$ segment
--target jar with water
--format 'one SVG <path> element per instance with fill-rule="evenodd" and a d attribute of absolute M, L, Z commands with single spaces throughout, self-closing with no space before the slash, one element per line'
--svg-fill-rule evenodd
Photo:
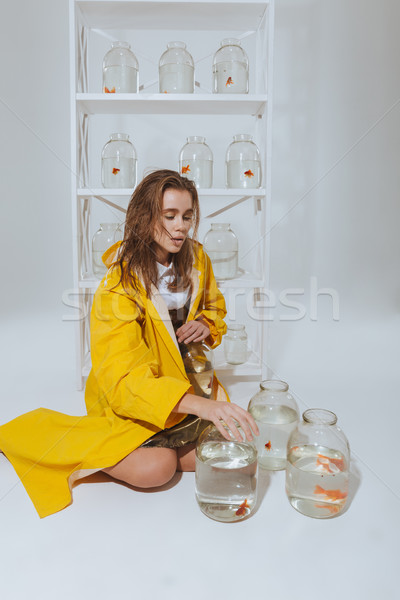
<path fill-rule="evenodd" d="M 342 513 L 347 503 L 348 491 L 350 456 L 350 448 L 346 437 L 341 429 L 337 425 L 337 417 L 333 412 L 323 409 L 308 409 L 303 414 L 303 418 L 291 435 L 288 442 L 288 458 L 286 474 L 286 492 L 290 503 L 296 510 L 305 515 L 316 518 L 330 518 Z"/>
<path fill-rule="evenodd" d="M 237 93 L 247 94 L 249 90 L 249 63 L 247 55 L 238 39 L 229 38 L 222 40 L 220 49 L 215 53 L 213 61 L 213 89 L 214 93 L 229 94 L 239 94 Z"/>
<path fill-rule="evenodd" d="M 234 365 L 244 364 L 247 360 L 247 351 L 248 353 L 247 343 L 248 337 L 245 329 L 245 325 L 241 324 L 229 324 L 227 327 L 227 332 L 224 337 L 224 348 L 226 363 Z"/>
<path fill-rule="evenodd" d="M 186 49 L 186 43 L 179 41 L 174 41 L 167 44 L 167 49 L 162 55 L 159 62 L 159 89 L 160 93 L 194 93 L 194 62 L 192 57 Z"/>
<path fill-rule="evenodd" d="M 293 397 L 290 393 L 288 384 L 279 380 L 265 380 L 260 383 L 260 389 L 251 399 L 248 406 L 248 410 L 257 423 L 260 433 L 256 441 L 259 466 L 268 470 L 281 470 L 286 468 L 288 438 L 298 423 L 299 417 L 297 405 Z"/>
<path fill-rule="evenodd" d="M 208 188 L 212 187 L 213 175 L 213 155 L 211 150 L 205 142 L 205 138 L 200 136 L 189 136 L 186 143 L 182 148 L 179 157 L 179 171 L 182 176 L 192 180 L 195 184 L 197 188 Z"/>
<path fill-rule="evenodd" d="M 137 174 L 137 164 L 136 151 L 133 145 L 129 140 L 129 135 L 124 133 L 114 133 L 110 135 L 110 139 L 104 146 L 102 152 L 102 185 L 106 188 L 134 188 L 136 184 Z"/>
<path fill-rule="evenodd" d="M 111 49 L 107 52 L 103 60 L 103 92 L 108 93 L 138 93 L 138 77 L 139 67 L 138 62 L 128 43 L 123 41 L 114 41 L 111 45 Z"/>
<path fill-rule="evenodd" d="M 233 136 L 233 142 L 229 145 L 226 155 L 226 184 L 228 188 L 252 189 L 261 187 L 261 165 L 260 154 L 257 146 L 252 140 L 252 136 L 245 134 L 238 134 Z"/>
<path fill-rule="evenodd" d="M 231 229 L 229 223 L 212 223 L 211 228 L 205 236 L 204 241 L 205 250 L 211 260 L 215 279 L 220 280 L 232 279 L 237 276 L 238 268 L 238 240 L 235 234 Z"/>
<path fill-rule="evenodd" d="M 255 507 L 257 492 L 257 452 L 254 443 L 246 440 L 242 429 L 238 426 L 243 441 L 236 440 L 230 430 L 224 425 L 230 439 L 226 439 L 212 423 L 203 432 L 197 441 L 195 463 L 196 498 L 202 512 L 214 520 L 225 522 L 232 522 L 240 520 L 250 515 Z"/>
<path fill-rule="evenodd" d="M 97 278 L 101 280 L 107 271 L 107 266 L 102 262 L 102 257 L 106 250 L 115 243 L 123 240 L 123 234 L 122 225 L 119 223 L 101 223 L 99 228 L 94 235 L 92 239 L 92 267 L 93 275 Z"/>
<path fill-rule="evenodd" d="M 187 376 L 194 390 L 193 394 L 213 400 L 214 361 L 214 357 L 213 350 L 203 341 L 201 342 L 192 342 L 188 344 L 180 343 L 179 347 Z"/>

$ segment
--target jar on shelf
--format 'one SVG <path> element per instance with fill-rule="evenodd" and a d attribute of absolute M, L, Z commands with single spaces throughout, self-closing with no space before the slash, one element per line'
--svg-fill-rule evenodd
<path fill-rule="evenodd" d="M 123 240 L 123 236 L 122 225 L 119 223 L 101 223 L 99 228 L 94 235 L 92 239 L 92 270 L 94 276 L 100 279 L 106 274 L 107 268 L 103 262 L 102 257 L 106 250 L 116 242 Z"/>
<path fill-rule="evenodd" d="M 288 442 L 288 459 L 286 473 L 286 491 L 289 501 L 293 507 L 304 515 L 317 518 L 329 518 L 339 514 L 344 510 L 348 496 L 348 489 L 350 458 L 350 448 L 346 437 L 341 429 L 337 425 L 337 417 L 333 412 L 323 409 L 310 409 L 303 412 L 302 420 L 290 436 Z"/>
<path fill-rule="evenodd" d="M 116 41 L 111 44 L 111 48 L 104 57 L 103 62 L 103 92 L 108 93 L 138 93 L 138 77 L 139 67 L 138 62 L 134 54 L 130 49 L 129 43 L 121 41 Z"/>
<path fill-rule="evenodd" d="M 192 57 L 186 49 L 186 43 L 178 41 L 174 41 L 167 44 L 167 49 L 162 55 L 159 62 L 159 89 L 160 93 L 194 93 L 194 62 Z"/>
<path fill-rule="evenodd" d="M 247 360 L 247 341 L 248 339 L 244 324 L 229 324 L 227 327 L 227 332 L 224 337 L 224 350 L 226 362 L 233 365 L 237 365 L 245 363 Z"/>
<path fill-rule="evenodd" d="M 205 138 L 200 136 L 189 136 L 186 143 L 182 148 L 179 157 L 179 171 L 182 176 L 192 180 L 195 184 L 197 188 L 211 188 L 213 179 L 213 155 L 211 150 L 205 142 Z"/>
<path fill-rule="evenodd" d="M 206 234 L 204 240 L 204 247 L 206 252 L 211 260 L 215 278 L 219 280 L 233 279 L 237 276 L 238 266 L 238 240 L 235 234 L 231 229 L 229 223 L 212 223 L 211 228 Z"/>
<path fill-rule="evenodd" d="M 252 140 L 252 136 L 245 134 L 238 134 L 233 136 L 233 142 L 229 145 L 226 155 L 226 184 L 228 188 L 241 188 L 239 189 L 258 188 L 261 186 L 261 165 L 260 154 L 257 146 Z"/>
<path fill-rule="evenodd" d="M 114 133 L 110 135 L 110 139 L 104 146 L 102 152 L 102 185 L 106 188 L 134 188 L 136 184 L 137 172 L 137 164 L 136 151 L 133 145 L 129 140 L 129 135 L 124 133 Z"/>
<path fill-rule="evenodd" d="M 265 380 L 260 383 L 260 389 L 251 399 L 248 406 L 248 410 L 255 420 L 261 434 L 255 439 L 258 453 L 258 460 L 260 467 L 269 470 L 281 470 L 286 468 L 288 438 L 298 423 L 299 417 L 297 405 L 293 397 L 290 393 L 288 384 L 278 380 Z"/>
<path fill-rule="evenodd" d="M 234 94 L 240 93 L 247 94 L 249 90 L 249 63 L 247 55 L 238 39 L 229 38 L 222 40 L 221 46 L 214 56 L 213 63 L 213 93 Z"/>
<path fill-rule="evenodd" d="M 197 502 L 202 512 L 214 520 L 225 522 L 232 522 L 240 520 L 251 514 L 255 507 L 257 492 L 257 451 L 254 443 L 246 440 L 242 429 L 238 426 L 243 441 L 237 441 L 227 426 L 223 424 L 230 437 L 228 441 L 212 423 L 201 434 L 196 445 L 195 490 Z"/>
<path fill-rule="evenodd" d="M 202 342 L 185 344 L 183 343 L 179 345 L 186 373 L 190 382 L 194 389 L 194 394 L 203 397 L 213 399 L 214 356 L 212 350 L 204 341 Z"/>

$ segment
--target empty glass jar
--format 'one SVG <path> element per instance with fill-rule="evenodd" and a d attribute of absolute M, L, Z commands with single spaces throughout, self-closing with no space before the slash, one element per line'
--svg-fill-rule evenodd
<path fill-rule="evenodd" d="M 102 185 L 106 188 L 134 188 L 136 184 L 137 170 L 137 166 L 136 151 L 133 145 L 129 140 L 129 135 L 124 133 L 114 133 L 110 135 L 110 139 L 104 146 L 102 152 Z"/>
<path fill-rule="evenodd" d="M 194 93 L 194 62 L 192 57 L 186 49 L 185 42 L 175 41 L 167 43 L 167 49 L 162 55 L 159 62 L 159 89 L 160 93 Z"/>
<path fill-rule="evenodd" d="M 259 466 L 269 470 L 281 470 L 286 468 L 287 454 L 287 444 L 289 436 L 296 426 L 299 418 L 297 405 L 289 390 L 288 384 L 278 380 L 266 380 L 260 383 L 260 389 L 251 399 L 248 406 L 248 410 L 257 423 L 260 433 L 256 440 Z"/>
<path fill-rule="evenodd" d="M 242 324 L 229 324 L 227 327 L 227 332 L 224 337 L 224 349 L 226 362 L 230 364 L 236 365 L 245 363 L 247 359 L 247 334 L 245 330 L 245 326 Z"/>
<path fill-rule="evenodd" d="M 261 167 L 260 154 L 256 144 L 252 141 L 252 137 L 247 134 L 239 134 L 234 135 L 233 142 L 229 145 L 226 155 L 226 184 L 228 188 L 238 188 L 242 189 L 257 188 L 261 187 Z"/>
<path fill-rule="evenodd" d="M 103 60 L 103 92 L 108 93 L 137 93 L 138 89 L 138 75 L 139 67 L 138 62 L 134 54 L 130 49 L 130 45 L 126 42 L 120 41 L 116 41 L 111 44 L 111 48 L 106 54 Z"/>
<path fill-rule="evenodd" d="M 99 228 L 94 235 L 92 239 L 92 268 L 94 276 L 100 279 L 106 274 L 107 268 L 103 262 L 102 257 L 106 250 L 116 242 L 123 240 L 123 233 L 121 224 L 117 223 L 101 223 Z"/>
<path fill-rule="evenodd" d="M 213 89 L 214 93 L 222 93 L 226 94 L 239 93 L 248 93 L 249 89 L 248 77 L 248 70 L 249 64 L 247 56 L 241 45 L 239 40 L 230 38 L 222 40 L 220 49 L 215 53 L 213 63 Z"/>
<path fill-rule="evenodd" d="M 289 501 L 293 507 L 304 515 L 317 518 L 327 518 L 335 516 L 342 512 L 345 508 L 348 496 L 348 490 L 350 455 L 350 448 L 345 435 L 337 425 L 337 417 L 333 412 L 323 409 L 308 409 L 303 414 L 303 419 L 292 433 L 288 441 L 288 458 L 286 474 L 286 491 Z"/>
<path fill-rule="evenodd" d="M 198 440 L 196 448 L 196 471 L 195 475 L 196 487 L 196 498 L 202 512 L 214 520 L 226 522 L 238 521 L 246 517 L 254 510 L 257 492 L 257 453 L 254 443 L 244 439 L 243 431 L 238 427 L 243 439 L 240 443 L 233 436 L 229 429 L 225 427 L 230 436 L 230 440 L 225 439 L 215 426 L 211 424 L 203 431 Z"/>
<path fill-rule="evenodd" d="M 238 269 L 238 240 L 235 234 L 230 228 L 230 224 L 226 223 L 212 223 L 211 228 L 205 236 L 204 241 L 205 250 L 211 260 L 215 278 L 220 280 L 231 279 L 236 277 Z"/>
<path fill-rule="evenodd" d="M 205 138 L 200 136 L 191 136 L 187 138 L 187 142 L 182 148 L 179 157 L 179 171 L 182 176 L 194 181 L 196 188 L 208 188 L 212 187 L 213 171 L 213 157 L 211 149 L 205 142 Z"/>

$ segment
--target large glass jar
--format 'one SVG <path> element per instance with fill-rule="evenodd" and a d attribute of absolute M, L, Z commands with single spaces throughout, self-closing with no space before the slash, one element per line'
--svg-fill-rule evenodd
<path fill-rule="evenodd" d="M 204 342 L 193 343 L 193 342 L 188 344 L 180 343 L 180 349 L 186 373 L 190 382 L 194 389 L 194 394 L 206 398 L 213 399 L 214 358 L 212 349 Z"/>
<path fill-rule="evenodd" d="M 213 171 L 213 157 L 211 149 L 205 142 L 205 138 L 200 136 L 191 136 L 187 138 L 187 142 L 182 148 L 179 157 L 179 171 L 182 176 L 194 181 L 196 188 L 208 188 L 212 187 Z"/>
<path fill-rule="evenodd" d="M 290 393 L 288 384 L 278 380 L 266 380 L 260 383 L 260 389 L 251 399 L 248 406 L 248 410 L 257 423 L 260 433 L 256 440 L 259 464 L 262 468 L 270 470 L 281 470 L 286 468 L 287 452 L 287 443 L 289 436 L 297 424 L 299 417 L 297 405 L 293 397 Z"/>
<path fill-rule="evenodd" d="M 108 93 L 137 93 L 138 89 L 138 73 L 139 67 L 138 62 L 134 54 L 130 49 L 130 45 L 126 42 L 120 41 L 114 41 L 111 48 L 106 54 L 103 60 L 103 92 Z"/>
<path fill-rule="evenodd" d="M 238 442 L 228 428 L 224 426 L 230 437 L 230 440 L 225 439 L 215 426 L 211 424 L 201 433 L 196 446 L 196 471 L 195 475 L 196 487 L 196 498 L 202 512 L 214 520 L 226 522 L 238 521 L 246 517 L 254 510 L 257 492 L 257 453 L 254 443 L 246 440 L 243 432 L 239 426 L 238 428 L 243 440 Z"/>
<path fill-rule="evenodd" d="M 114 133 L 110 135 L 110 139 L 104 146 L 102 152 L 102 185 L 106 188 L 134 188 L 136 184 L 137 172 L 137 166 L 136 151 L 133 145 L 129 140 L 129 135 L 124 133 Z"/>
<path fill-rule="evenodd" d="M 259 188 L 261 185 L 261 167 L 260 154 L 256 144 L 252 141 L 252 137 L 247 134 L 238 134 L 234 135 L 233 142 L 229 145 L 226 155 L 226 184 L 228 188 L 238 188 L 242 189 L 253 188 Z"/>
<path fill-rule="evenodd" d="M 92 268 L 94 276 L 100 279 L 106 274 L 107 268 L 103 262 L 102 257 L 106 250 L 116 242 L 123 240 L 123 233 L 121 224 L 117 223 L 101 223 L 99 228 L 94 235 L 92 239 Z"/>
<path fill-rule="evenodd" d="M 350 456 L 350 448 L 345 435 L 337 425 L 337 417 L 333 412 L 323 409 L 308 409 L 303 414 L 303 419 L 292 433 L 288 441 L 288 458 L 286 474 L 286 492 L 292 506 L 304 515 L 317 518 L 327 518 L 335 516 L 343 511 L 347 503 Z"/>
<path fill-rule="evenodd" d="M 247 55 L 242 48 L 239 40 L 231 38 L 222 40 L 220 49 L 215 53 L 213 63 L 213 89 L 214 93 L 222 93 L 226 94 L 239 93 L 248 93 L 249 89 L 248 78 L 248 68 L 249 64 Z"/>
<path fill-rule="evenodd" d="M 231 229 L 229 223 L 212 223 L 211 228 L 205 236 L 204 241 L 205 250 L 211 260 L 214 274 L 217 280 L 231 279 L 236 277 L 238 269 L 238 240 L 235 234 Z"/>
<path fill-rule="evenodd" d="M 245 330 L 245 326 L 242 324 L 229 324 L 227 327 L 227 332 L 224 337 L 224 349 L 226 362 L 230 364 L 236 365 L 245 363 L 247 359 L 247 334 Z"/>
<path fill-rule="evenodd" d="M 167 49 L 162 55 L 159 62 L 159 89 L 160 93 L 194 93 L 194 62 L 192 57 L 186 49 L 185 42 L 175 41 L 167 43 Z"/>

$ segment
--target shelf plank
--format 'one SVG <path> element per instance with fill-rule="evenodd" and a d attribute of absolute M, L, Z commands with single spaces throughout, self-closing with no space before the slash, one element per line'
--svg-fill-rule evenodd
<path fill-rule="evenodd" d="M 256 32 L 269 1 L 222 0 L 203 2 L 195 0 L 173 0 L 142 1 L 122 0 L 118 1 L 102 0 L 77 0 L 76 4 L 80 10 L 86 26 L 90 28 L 110 29 L 183 30 L 229 30 L 241 31 L 252 30 Z M 212 15 L 210 19 L 210 10 Z"/>
<path fill-rule="evenodd" d="M 130 94 L 78 93 L 76 97 L 77 109 L 84 114 L 180 114 L 190 115 L 194 114 L 201 115 L 245 115 L 258 116 L 264 114 L 267 104 L 267 94 L 252 95 L 244 94 L 231 95 L 217 94 L 150 94 L 146 93 Z"/>

